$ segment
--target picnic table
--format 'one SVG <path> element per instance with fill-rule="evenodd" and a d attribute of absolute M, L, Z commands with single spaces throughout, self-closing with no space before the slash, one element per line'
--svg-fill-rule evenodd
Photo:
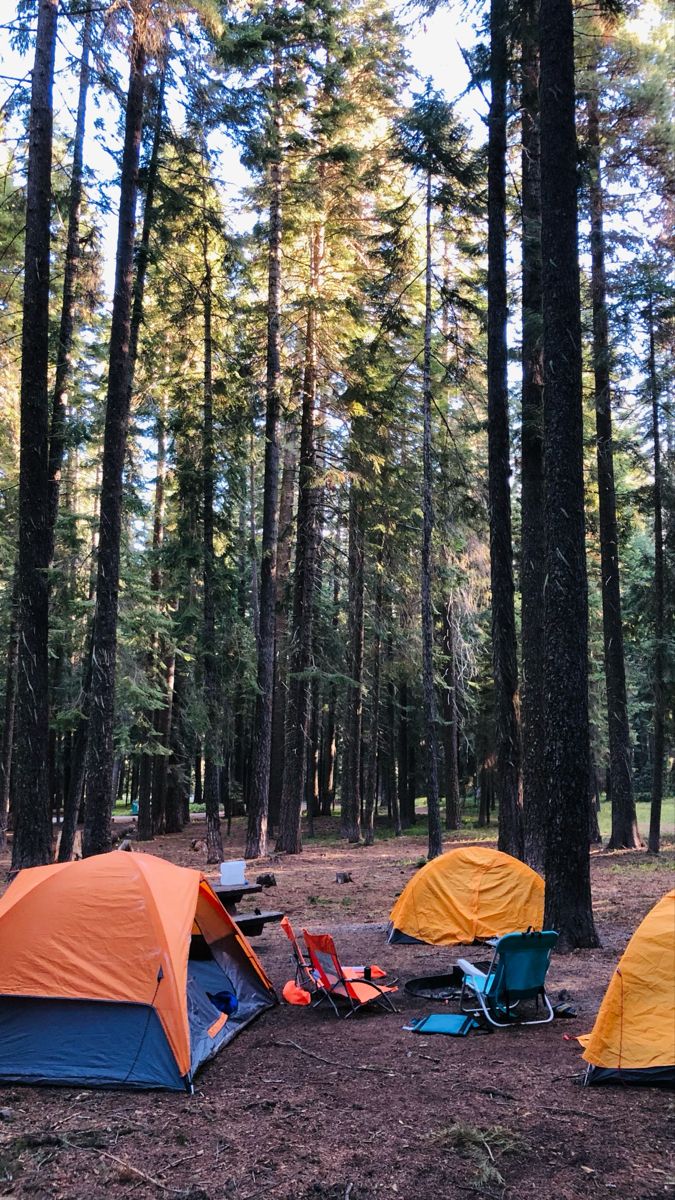
<path fill-rule="evenodd" d="M 258 894 L 263 891 L 262 885 L 247 882 L 242 884 L 213 884 L 212 889 L 228 913 L 233 916 L 242 932 L 248 937 L 256 937 L 263 933 L 266 923 L 277 923 L 281 921 L 284 915 L 282 911 L 274 910 L 262 911 L 257 909 L 252 913 L 240 913 L 237 906 L 245 896 Z"/>
<path fill-rule="evenodd" d="M 263 889 L 261 884 L 245 882 L 241 884 L 222 884 L 216 883 L 212 884 L 212 889 L 226 910 L 232 915 L 236 915 L 237 911 L 237 906 L 245 895 L 252 895 L 261 893 Z"/>

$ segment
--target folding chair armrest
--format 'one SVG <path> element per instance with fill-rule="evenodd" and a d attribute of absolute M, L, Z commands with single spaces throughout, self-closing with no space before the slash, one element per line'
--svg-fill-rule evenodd
<path fill-rule="evenodd" d="M 459 959 L 457 962 L 457 966 L 464 972 L 465 976 L 473 976 L 482 979 L 487 979 L 487 974 L 476 967 L 472 963 L 465 959 Z"/>

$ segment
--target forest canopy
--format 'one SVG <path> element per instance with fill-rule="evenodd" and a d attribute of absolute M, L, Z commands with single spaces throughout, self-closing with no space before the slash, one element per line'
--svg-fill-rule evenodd
<path fill-rule="evenodd" d="M 139 841 L 176 831 L 205 810 L 209 862 L 223 857 L 223 823 L 245 818 L 248 857 L 294 852 L 338 811 L 340 836 L 356 842 L 427 826 L 429 857 L 442 852 L 444 830 L 497 823 L 500 847 L 547 874 L 547 916 L 567 944 L 594 944 L 587 855 L 604 831 L 611 848 L 659 847 L 664 796 L 674 791 L 675 415 L 673 411 L 673 109 L 669 15 L 665 3 L 572 5 L 565 0 L 398 6 L 380 0 L 135 1 L 90 5 L 84 0 L 22 0 L 3 15 L 0 128 L 0 849 L 11 835 L 13 868 L 110 849 L 112 810 L 136 814 Z M 431 79 L 419 67 L 426 32 L 448 40 Z"/>

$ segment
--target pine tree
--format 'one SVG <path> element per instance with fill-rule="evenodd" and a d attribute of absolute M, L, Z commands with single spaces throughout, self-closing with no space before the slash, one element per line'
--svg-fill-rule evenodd
<path fill-rule="evenodd" d="M 540 89 L 543 294 L 545 520 L 546 536 L 545 645 L 545 703 L 546 767 L 549 802 L 546 848 L 546 927 L 559 930 L 561 948 L 597 946 L 591 899 L 587 809 L 589 792 L 590 747 L 588 717 L 588 618 L 584 520 L 580 293 L 577 239 L 577 150 L 575 124 L 574 43 L 572 6 L 569 0 L 542 0 L 539 23 L 541 63 Z"/>
<path fill-rule="evenodd" d="M 593 64 L 591 81 L 587 96 L 592 269 L 591 278 L 593 317 L 593 359 L 595 394 L 604 647 L 604 658 L 608 714 L 612 825 L 608 848 L 619 849 L 638 848 L 641 844 L 637 823 L 632 783 L 632 757 L 627 705 L 619 561 L 619 541 L 614 474 L 610 356 L 605 258 L 604 203 L 601 160 L 600 117 L 597 64 Z"/>
<path fill-rule="evenodd" d="M 86 856 L 110 850 L 112 800 L 113 748 L 122 491 L 122 483 L 129 411 L 129 355 L 133 278 L 134 233 L 145 80 L 146 48 L 144 39 L 145 7 L 139 0 L 132 12 L 133 26 L 130 49 L 130 75 L 125 117 L 125 133 L 120 182 L 120 196 L 115 285 L 110 341 L 101 491 L 100 528 L 96 590 L 96 609 L 92 639 L 92 676 L 87 759 L 85 825 L 82 850 Z"/>
<path fill-rule="evenodd" d="M 540 872 L 544 869 L 546 802 L 544 723 L 543 611 L 545 542 L 544 531 L 542 305 L 540 144 L 539 139 L 539 68 L 537 6 L 533 0 L 525 0 L 521 7 L 521 114 L 522 296 L 521 487 L 521 566 L 520 570 L 522 657 L 521 705 L 524 861 Z"/>
<path fill-rule="evenodd" d="M 40 0 L 32 81 L 29 140 L 21 369 L 21 443 L 19 512 L 18 603 L 19 648 L 16 705 L 16 750 L 14 793 L 15 818 L 11 868 L 18 869 L 51 861 L 52 854 L 52 827 L 48 785 L 48 567 L 50 558 L 48 512 L 48 364 L 52 126 L 53 122 L 52 95 L 57 24 L 57 0 Z"/>
<path fill-rule="evenodd" d="M 422 400 L 423 422 L 423 527 L 421 569 L 421 604 L 423 663 L 423 684 L 427 762 L 427 802 L 429 818 L 429 857 L 433 858 L 442 852 L 438 760 L 438 716 L 434 677 L 434 624 L 431 590 L 432 566 L 432 537 L 434 522 L 432 487 L 432 413 L 433 401 L 431 368 L 432 298 L 432 226 L 434 202 L 447 205 L 450 197 L 454 200 L 454 191 L 470 186 L 475 179 L 474 166 L 468 150 L 466 130 L 456 121 L 449 105 L 428 88 L 425 93 L 417 97 L 408 117 L 398 123 L 402 159 L 423 178 L 425 199 L 425 283 Z"/>
<path fill-rule="evenodd" d="M 496 722 L 496 787 L 499 810 L 499 849 L 518 858 L 522 858 L 523 846 L 517 647 L 515 623 L 511 511 L 507 357 L 506 198 L 506 100 L 508 61 L 505 0 L 490 0 L 490 100 L 488 154 L 488 428 L 492 633 Z"/>

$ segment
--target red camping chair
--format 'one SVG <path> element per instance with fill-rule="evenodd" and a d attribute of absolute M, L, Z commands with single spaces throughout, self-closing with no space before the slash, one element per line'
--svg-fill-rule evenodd
<path fill-rule="evenodd" d="M 332 937 L 327 934 L 310 934 L 303 929 L 303 935 L 307 948 L 314 977 L 317 994 L 317 1004 L 327 999 L 339 1017 L 340 1013 L 339 1003 L 348 1006 L 346 1017 L 362 1008 L 371 1006 L 383 1008 L 387 1011 L 398 1012 L 387 993 L 399 990 L 395 987 L 379 985 L 361 978 L 355 979 L 349 978 L 339 960 Z"/>
<path fill-rule="evenodd" d="M 296 967 L 295 981 L 298 986 L 312 991 L 316 991 L 317 985 L 316 972 L 306 960 L 302 948 L 288 917 L 284 916 L 280 923 L 281 928 L 288 938 L 291 944 Z M 348 965 L 343 967 L 345 977 L 349 980 L 363 980 L 369 970 L 371 979 L 380 979 L 386 977 L 386 972 L 376 964 L 369 967 Z"/>
<path fill-rule="evenodd" d="M 312 992 L 316 990 L 316 981 L 310 965 L 305 958 L 300 944 L 288 916 L 284 916 L 280 923 L 280 927 L 290 941 L 295 962 L 295 981 L 298 987 L 306 989 Z"/>

